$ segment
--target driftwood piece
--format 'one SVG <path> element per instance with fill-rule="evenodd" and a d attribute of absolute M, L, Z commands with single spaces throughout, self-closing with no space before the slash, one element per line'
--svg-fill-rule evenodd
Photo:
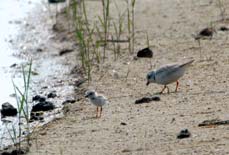
<path fill-rule="evenodd" d="M 229 120 L 221 120 L 217 119 L 213 119 L 211 120 L 206 120 L 201 123 L 198 125 L 199 127 L 210 126 L 225 125 L 229 125 Z"/>

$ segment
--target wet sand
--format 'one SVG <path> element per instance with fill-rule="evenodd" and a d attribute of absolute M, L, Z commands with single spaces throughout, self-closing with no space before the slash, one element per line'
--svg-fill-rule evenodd
<path fill-rule="evenodd" d="M 12 80 L 13 79 L 16 84 L 22 91 L 23 85 L 23 78 L 21 69 L 21 65 L 26 66 L 31 59 L 33 60 L 32 67 L 32 76 L 30 85 L 29 100 L 29 109 L 31 110 L 35 102 L 31 102 L 34 95 L 40 95 L 46 97 L 46 100 L 51 102 L 55 105 L 56 109 L 50 112 L 45 113 L 42 117 L 45 118 L 41 121 L 35 121 L 30 124 L 31 130 L 32 131 L 36 130 L 36 128 L 45 124 L 52 120 L 64 116 L 61 110 L 63 107 L 62 103 L 67 100 L 71 100 L 75 99 L 75 82 L 78 81 L 79 75 L 75 75 L 69 74 L 75 65 L 73 60 L 74 56 L 67 55 L 72 59 L 68 62 L 68 57 L 64 56 L 64 57 L 59 56 L 59 52 L 66 47 L 73 47 L 75 43 L 70 41 L 65 43 L 56 39 L 56 34 L 52 32 L 52 27 L 55 22 L 55 15 L 53 14 L 55 10 L 55 6 L 48 6 L 47 2 L 43 2 L 39 0 L 31 2 L 26 1 L 10 2 L 1 4 L 1 17 L 4 17 L 2 21 L 2 37 L 0 43 L 2 46 L 2 51 L 0 67 L 1 79 L 1 100 L 0 105 L 5 102 L 9 102 L 17 109 L 17 105 Z M 2 149 L 13 144 L 12 137 L 15 129 L 18 133 L 18 117 L 7 117 L 1 118 L 0 125 L 0 149 Z M 25 132 L 26 121 L 22 118 L 21 125 L 23 136 Z M 4 9 L 14 4 L 16 9 L 13 11 Z M 56 97 L 52 98 L 47 97 L 50 92 L 55 92 Z"/>

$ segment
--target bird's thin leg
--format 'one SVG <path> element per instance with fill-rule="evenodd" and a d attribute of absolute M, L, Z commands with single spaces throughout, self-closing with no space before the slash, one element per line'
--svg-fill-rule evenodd
<path fill-rule="evenodd" d="M 202 54 L 201 43 L 200 38 L 198 41 L 200 53 L 200 59 L 202 59 Z"/>
<path fill-rule="evenodd" d="M 162 94 L 167 86 L 165 84 L 164 87 L 160 93 L 161 94 Z"/>
<path fill-rule="evenodd" d="M 100 110 L 100 118 L 102 114 L 102 110 L 103 110 L 101 105 Z"/>
<path fill-rule="evenodd" d="M 96 116 L 97 119 L 98 117 L 99 107 L 97 107 Z"/>
<path fill-rule="evenodd" d="M 178 91 L 179 81 L 176 81 L 176 87 L 175 92 L 177 92 Z"/>
<path fill-rule="evenodd" d="M 170 87 L 166 86 L 167 90 L 168 95 L 170 93 L 169 88 Z"/>

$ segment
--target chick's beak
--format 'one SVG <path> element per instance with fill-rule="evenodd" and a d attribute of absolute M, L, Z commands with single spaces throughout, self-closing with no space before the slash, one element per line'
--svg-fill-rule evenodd
<path fill-rule="evenodd" d="M 147 87 L 150 83 L 151 82 L 147 81 L 146 85 Z"/>

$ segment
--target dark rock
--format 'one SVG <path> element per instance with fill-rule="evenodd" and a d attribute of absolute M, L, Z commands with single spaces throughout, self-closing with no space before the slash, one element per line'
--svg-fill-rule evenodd
<path fill-rule="evenodd" d="M 135 101 L 135 104 L 150 103 L 148 102 L 155 101 L 160 101 L 160 97 L 158 96 L 153 96 L 151 97 L 144 97 Z"/>
<path fill-rule="evenodd" d="M 74 99 L 68 99 L 66 100 L 61 104 L 64 105 L 71 103 L 71 104 L 76 102 L 76 100 Z"/>
<path fill-rule="evenodd" d="M 220 31 L 229 31 L 229 28 L 225 26 L 221 26 L 220 29 Z"/>
<path fill-rule="evenodd" d="M 158 96 L 154 96 L 150 99 L 152 99 L 152 101 L 160 101 L 160 97 Z"/>
<path fill-rule="evenodd" d="M 55 107 L 53 103 L 48 101 L 43 101 L 45 102 L 40 102 L 32 107 L 32 112 L 36 112 L 45 111 L 53 110 Z"/>
<path fill-rule="evenodd" d="M 125 149 L 120 152 L 124 153 L 131 152 L 131 150 L 129 149 Z"/>
<path fill-rule="evenodd" d="M 208 37 L 212 38 L 212 37 L 214 33 L 215 31 L 216 33 L 215 29 L 211 28 L 205 28 L 203 29 L 199 32 L 197 36 L 195 36 L 196 41 L 197 40 L 202 39 L 206 37 Z"/>
<path fill-rule="evenodd" d="M 137 57 L 144 58 L 152 58 L 153 57 L 153 53 L 152 50 L 147 47 L 148 48 L 141 49 L 143 50 L 138 51 L 137 56 Z"/>
<path fill-rule="evenodd" d="M 121 122 L 120 124 L 125 126 L 126 125 L 128 124 L 124 122 Z"/>
<path fill-rule="evenodd" d="M 49 98 L 54 98 L 58 95 L 54 92 L 51 92 L 46 96 Z"/>
<path fill-rule="evenodd" d="M 199 32 L 199 35 L 204 36 L 209 36 L 207 37 L 212 36 L 214 35 L 212 34 L 216 31 L 212 28 L 206 28 L 202 30 Z"/>
<path fill-rule="evenodd" d="M 182 129 L 178 135 L 177 134 L 177 139 L 189 138 L 191 135 L 191 133 L 187 130 L 189 129 L 183 129 L 183 131 Z"/>
<path fill-rule="evenodd" d="M 11 65 L 10 68 L 13 68 L 17 66 L 17 64 L 15 63 Z"/>
<path fill-rule="evenodd" d="M 63 49 L 59 52 L 59 56 L 61 56 L 65 54 L 70 53 L 74 51 L 74 49 Z"/>
<path fill-rule="evenodd" d="M 42 96 L 38 95 L 35 95 L 32 99 L 32 101 L 45 102 L 46 100 L 46 98 Z"/>
<path fill-rule="evenodd" d="M 148 103 L 152 101 L 150 97 L 144 97 L 135 101 L 135 104 Z"/>
<path fill-rule="evenodd" d="M 66 1 L 67 0 L 48 0 L 49 3 L 62 3 Z"/>
<path fill-rule="evenodd" d="M 17 109 L 13 107 L 10 103 L 6 102 L 7 103 L 3 103 L 2 106 L 1 113 L 2 117 L 11 116 L 16 116 L 17 114 Z"/>
<path fill-rule="evenodd" d="M 40 89 L 47 89 L 48 87 L 49 86 L 44 86 Z"/>
<path fill-rule="evenodd" d="M 36 48 L 38 49 L 35 51 L 40 52 L 42 52 L 44 50 L 40 48 Z"/>
<path fill-rule="evenodd" d="M 11 155 L 11 153 L 9 152 L 2 152 L 1 155 Z"/>
<path fill-rule="evenodd" d="M 30 122 L 36 121 L 40 121 L 44 120 L 43 113 L 44 112 L 31 112 L 30 118 Z"/>
<path fill-rule="evenodd" d="M 11 155 L 21 155 L 26 153 L 26 151 L 19 149 L 15 150 L 14 149 L 11 153 Z"/>
<path fill-rule="evenodd" d="M 26 154 L 26 151 L 21 149 L 16 149 L 18 150 L 14 150 L 11 152 L 2 152 L 1 155 L 21 155 Z"/>

